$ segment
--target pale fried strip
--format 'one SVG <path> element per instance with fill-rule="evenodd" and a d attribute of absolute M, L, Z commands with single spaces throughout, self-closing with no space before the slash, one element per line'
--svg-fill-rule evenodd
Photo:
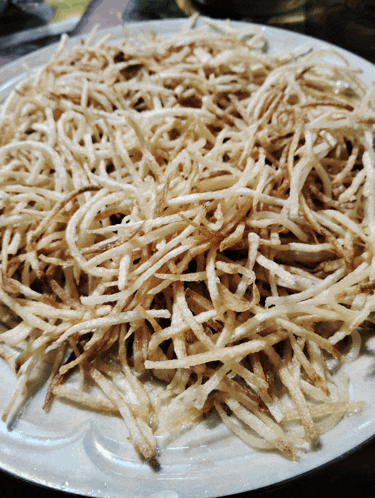
<path fill-rule="evenodd" d="M 143 426 L 139 428 L 139 421 L 135 418 L 133 416 L 126 403 L 120 394 L 113 386 L 99 371 L 94 368 L 90 368 L 90 374 L 95 381 L 116 407 L 117 407 L 127 426 L 134 445 L 138 448 L 141 454 L 148 460 L 149 460 L 155 456 L 155 448 L 154 444 L 150 445 L 143 432 L 144 430 Z"/>

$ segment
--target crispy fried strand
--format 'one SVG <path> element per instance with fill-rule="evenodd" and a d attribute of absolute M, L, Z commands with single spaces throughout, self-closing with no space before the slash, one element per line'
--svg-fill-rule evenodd
<path fill-rule="evenodd" d="M 212 23 L 208 26 L 189 28 L 169 38 L 144 33 L 140 39 L 125 38 L 115 45 L 103 40 L 85 43 L 64 54 L 65 38 L 52 60 L 13 91 L 0 108 L 0 304 L 7 330 L 0 332 L 0 354 L 20 378 L 2 418 L 10 425 L 28 396 L 28 387 L 44 375 L 49 381 L 44 407 L 47 411 L 56 397 L 93 409 L 122 415 L 135 449 L 150 462 L 156 455 L 156 434 L 167 436 L 216 409 L 226 426 L 250 445 L 296 455 L 301 445 L 311 444 L 348 412 L 364 408 L 364 404 L 347 400 L 347 381 L 330 375 L 327 358 L 348 362 L 360 354 L 360 328 L 375 310 L 375 216 L 374 89 L 363 84 L 356 71 L 338 56 L 336 63 L 324 60 L 335 51 L 320 51 L 301 56 L 264 54 L 264 36 L 252 27 L 237 31 L 228 24 Z M 154 388 L 157 381 L 164 387 L 161 394 Z"/>

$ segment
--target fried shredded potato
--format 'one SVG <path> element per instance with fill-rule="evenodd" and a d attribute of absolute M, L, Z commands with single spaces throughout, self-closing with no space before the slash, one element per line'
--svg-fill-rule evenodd
<path fill-rule="evenodd" d="M 7 329 L 0 334 L 0 355 L 14 369 L 19 381 L 2 418 L 11 426 L 28 395 L 28 386 L 47 377 L 46 411 L 60 397 L 104 413 L 120 413 L 136 451 L 149 461 L 157 454 L 157 436 L 170 437 L 215 410 L 231 431 L 255 448 L 277 449 L 292 456 L 337 424 L 346 413 L 364 409 L 364 403 L 348 400 L 348 380 L 342 372 L 333 376 L 328 364 L 355 358 L 361 347 L 360 327 L 372 328 L 371 314 L 375 307 L 375 218 L 374 87 L 363 84 L 359 72 L 332 50 L 267 55 L 263 35 L 247 25 L 237 30 L 226 22 L 195 28 L 191 20 L 179 34 L 166 38 L 147 32 L 113 45 L 106 38 L 94 43 L 92 37 L 66 54 L 66 36 L 51 60 L 12 92 L 0 108 L 0 300 Z"/>

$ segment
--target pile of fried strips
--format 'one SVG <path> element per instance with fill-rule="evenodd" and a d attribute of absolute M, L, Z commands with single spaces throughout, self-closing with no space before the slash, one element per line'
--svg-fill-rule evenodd
<path fill-rule="evenodd" d="M 2 418 L 11 425 L 29 394 L 28 387 L 46 377 L 46 411 L 56 396 L 124 419 L 134 449 L 147 460 L 155 458 L 158 440 L 195 425 L 204 416 L 216 411 L 228 428 L 254 448 L 280 450 L 291 456 L 316 441 L 320 434 L 334 427 L 346 413 L 364 409 L 362 401 L 349 401 L 347 375 L 332 375 L 328 364 L 357 357 L 361 342 L 359 327 L 372 329 L 371 313 L 375 308 L 375 218 L 374 87 L 363 84 L 359 72 L 333 51 L 317 50 L 308 53 L 267 55 L 262 32 L 245 25 L 239 28 L 224 22 L 196 28 L 190 22 L 176 35 L 162 38 L 151 32 L 124 38 L 115 45 L 106 38 L 95 41 L 94 35 L 66 54 L 66 37 L 50 61 L 11 92 L 0 108 L 0 299 L 4 329 L 0 335 L 0 352 L 19 379 Z"/>

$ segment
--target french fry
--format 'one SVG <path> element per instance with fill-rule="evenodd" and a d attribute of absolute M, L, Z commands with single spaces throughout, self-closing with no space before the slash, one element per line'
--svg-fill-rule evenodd
<path fill-rule="evenodd" d="M 122 415 L 135 450 L 149 461 L 157 455 L 154 434 L 170 435 L 216 410 L 228 428 L 250 445 L 296 455 L 301 445 L 314 443 L 321 433 L 335 426 L 346 413 L 365 408 L 363 403 L 349 401 L 347 382 L 339 375 L 332 379 L 326 356 L 349 362 L 360 354 L 360 327 L 369 322 L 375 307 L 375 215 L 374 92 L 336 52 L 329 49 L 300 56 L 282 54 L 271 56 L 262 51 L 266 41 L 261 33 L 237 31 L 228 24 L 212 23 L 207 27 L 188 28 L 168 39 L 145 33 L 139 41 L 125 38 L 117 44 L 92 40 L 65 53 L 66 37 L 49 63 L 18 86 L 0 107 L 0 304 L 7 330 L 0 332 L 0 357 L 9 363 L 20 379 L 2 418 L 10 424 L 28 395 L 28 385 L 49 370 L 45 410 L 58 397 L 92 409 Z M 162 383 L 161 393 L 155 387 L 155 378 Z M 324 61 L 327 55 L 338 63 Z"/>

